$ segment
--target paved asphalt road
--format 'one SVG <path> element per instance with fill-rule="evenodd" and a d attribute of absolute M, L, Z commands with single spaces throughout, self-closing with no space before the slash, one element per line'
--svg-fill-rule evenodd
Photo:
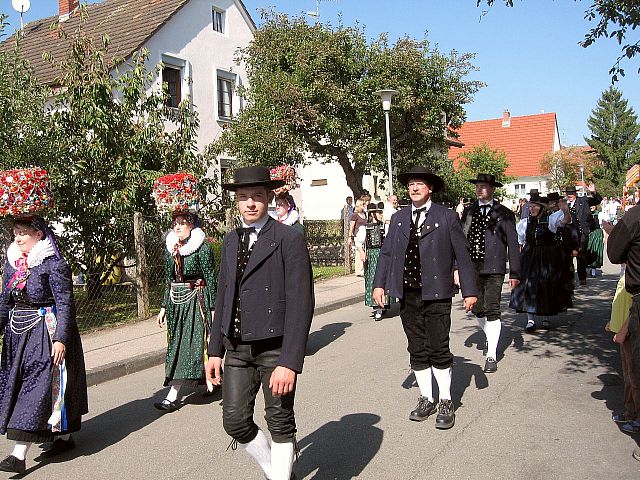
<path fill-rule="evenodd" d="M 398 316 L 373 322 L 368 308 L 356 304 L 314 319 L 304 374 L 300 377 L 297 400 L 298 438 L 302 453 L 295 469 L 300 479 L 367 479 L 640 479 L 640 463 L 630 457 L 636 441 L 620 431 L 610 419 L 612 410 L 621 407 L 622 388 L 616 348 L 603 329 L 617 277 L 612 274 L 592 281 L 576 299 L 577 308 L 555 319 L 553 332 L 523 334 L 524 317 L 506 313 L 501 349 L 505 350 L 496 375 L 482 373 L 483 358 L 477 344 L 483 342 L 473 319 L 465 315 L 457 301 L 454 308 L 451 345 L 455 356 L 453 395 L 457 410 L 457 424 L 449 431 L 436 431 L 432 418 L 420 424 L 406 420 L 419 395 L 409 368 L 404 336 Z M 185 479 L 189 478 L 262 479 L 261 474 L 241 450 L 227 450 L 229 440 L 222 429 L 220 398 L 206 399 L 194 393 L 180 411 L 162 417 L 151 405 L 162 397 L 163 368 L 157 367 L 90 388 L 90 412 L 76 438 L 78 448 L 51 464 L 33 462 L 39 448 L 33 448 L 28 455 L 28 479 Z M 261 400 L 257 407 L 259 423 L 264 426 Z M 10 446 L 3 438 L 0 448 L 8 453 Z"/>

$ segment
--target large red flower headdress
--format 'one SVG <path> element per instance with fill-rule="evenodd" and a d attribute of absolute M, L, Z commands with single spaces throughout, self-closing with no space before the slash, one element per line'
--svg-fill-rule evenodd
<path fill-rule="evenodd" d="M 274 168 L 270 169 L 270 175 L 272 180 L 285 180 L 285 185 L 273 191 L 277 194 L 283 192 L 288 192 L 294 189 L 299 187 L 298 179 L 295 168 L 292 166 L 284 164 Z"/>
<path fill-rule="evenodd" d="M 53 207 L 53 196 L 49 177 L 46 170 L 38 168 L 26 168 L 0 171 L 0 215 L 7 216 L 5 215 L 20 216 L 38 214 Z"/>
<path fill-rule="evenodd" d="M 199 193 L 197 187 L 197 181 L 194 176 L 188 173 L 176 173 L 163 176 L 157 179 L 154 184 L 152 194 L 156 203 L 157 209 L 162 213 L 170 213 L 187 212 L 196 208 L 199 202 Z"/>

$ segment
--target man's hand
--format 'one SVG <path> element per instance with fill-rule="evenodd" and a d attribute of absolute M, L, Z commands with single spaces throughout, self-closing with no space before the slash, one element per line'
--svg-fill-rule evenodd
<path fill-rule="evenodd" d="M 166 310 L 163 306 L 159 312 L 157 316 L 157 325 L 161 328 L 163 327 L 166 321 Z"/>
<path fill-rule="evenodd" d="M 518 279 L 514 279 L 510 278 L 508 281 L 509 285 L 512 290 L 516 288 L 520 283 L 520 280 Z"/>
<path fill-rule="evenodd" d="M 609 235 L 613 229 L 614 227 L 613 223 L 612 223 L 608 221 L 603 221 L 602 224 L 602 229 Z"/>
<path fill-rule="evenodd" d="M 269 386 L 272 390 L 272 395 L 275 397 L 286 395 L 290 393 L 294 390 L 296 377 L 295 371 L 283 366 L 277 366 L 270 377 Z"/>
<path fill-rule="evenodd" d="M 587 188 L 590 193 L 594 193 L 596 192 L 596 188 L 594 182 L 590 182 Z"/>
<path fill-rule="evenodd" d="M 458 270 L 454 270 L 453 275 L 453 281 L 456 286 L 460 287 L 459 271 Z"/>
<path fill-rule="evenodd" d="M 386 303 L 385 292 L 383 288 L 377 287 L 378 288 L 374 288 L 372 294 L 374 302 L 381 308 L 384 308 Z"/>
<path fill-rule="evenodd" d="M 626 339 L 627 333 L 626 331 L 621 331 L 615 334 L 614 335 L 613 340 L 614 342 L 619 344 L 623 344 Z"/>
<path fill-rule="evenodd" d="M 463 300 L 466 313 L 467 312 L 471 311 L 472 307 L 476 304 L 477 300 L 477 297 L 473 296 L 469 297 L 467 297 Z"/>
<path fill-rule="evenodd" d="M 65 357 L 66 350 L 65 345 L 61 342 L 57 341 L 53 343 L 51 357 L 52 355 L 54 366 L 58 366 L 61 364 Z"/>
<path fill-rule="evenodd" d="M 205 370 L 206 378 L 212 385 L 216 386 L 220 386 L 222 383 L 221 369 L 222 363 L 222 357 L 210 357 L 206 366 Z"/>
<path fill-rule="evenodd" d="M 571 255 L 573 257 L 577 257 L 579 255 L 579 251 L 577 250 L 572 250 Z"/>

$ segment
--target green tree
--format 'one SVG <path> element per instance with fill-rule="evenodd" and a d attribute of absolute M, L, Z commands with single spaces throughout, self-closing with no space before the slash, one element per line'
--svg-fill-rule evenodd
<path fill-rule="evenodd" d="M 34 118 L 42 115 L 49 120 L 40 131 L 28 133 L 35 139 L 43 138 L 55 146 L 42 155 L 18 157 L 12 167 L 34 165 L 46 168 L 50 174 L 56 199 L 54 215 L 62 226 L 59 236 L 62 245 L 73 268 L 84 273 L 92 296 L 99 295 L 101 285 L 124 258 L 133 256 L 133 215 L 137 210 L 149 216 L 156 213 L 150 193 L 153 181 L 166 172 L 189 171 L 199 177 L 204 177 L 205 164 L 196 152 L 197 116 L 186 99 L 176 110 L 165 106 L 166 92 L 150 89 L 155 74 L 146 69 L 147 52 L 135 53 L 127 62 L 109 56 L 109 38 L 94 39 L 84 33 L 81 27 L 68 36 L 70 46 L 64 58 L 46 57 L 59 69 L 58 88 L 54 91 L 48 91 L 50 108 L 46 116 L 39 96 L 32 104 Z M 25 67 L 21 81 L 39 91 Z M 30 114 L 26 108 L 16 114 L 18 124 Z M 202 186 L 205 190 L 211 184 L 204 181 Z M 67 37 L 67 33 L 59 29 L 59 35 Z"/>
<path fill-rule="evenodd" d="M 612 76 L 612 81 L 616 82 L 620 76 L 624 76 L 625 72 L 620 63 L 625 59 L 630 59 L 640 53 L 640 40 L 629 40 L 628 36 L 640 26 L 640 3 L 636 0 L 594 0 L 585 11 L 584 18 L 589 21 L 597 21 L 596 27 L 591 28 L 580 43 L 581 47 L 588 47 L 601 38 L 614 38 L 621 47 L 620 54 L 608 73 Z M 487 6 L 492 6 L 496 0 L 476 0 L 478 6 L 486 2 Z M 514 7 L 514 0 L 503 0 L 508 7 Z M 640 73 L 640 67 L 637 72 Z"/>
<path fill-rule="evenodd" d="M 239 53 L 237 60 L 246 63 L 250 88 L 241 91 L 246 100 L 246 107 L 215 145 L 214 151 L 234 155 L 240 162 L 273 166 L 283 163 L 299 164 L 305 161 L 308 153 L 326 163 L 337 162 L 345 173 L 347 183 L 356 196 L 361 193 L 363 175 L 372 171 L 387 173 L 385 121 L 380 102 L 372 93 L 385 87 L 397 90 L 391 111 L 391 129 L 394 166 L 400 171 L 420 161 L 434 150 L 443 151 L 445 136 L 443 117 L 455 128 L 463 123 L 465 113 L 463 107 L 482 84 L 464 79 L 474 68 L 471 63 L 472 55 L 453 52 L 447 56 L 431 48 L 428 42 L 404 38 L 390 46 L 385 35 L 369 43 L 363 31 L 357 27 L 333 27 L 319 23 L 307 24 L 303 19 L 267 12 L 262 27 L 257 31 L 251 44 Z"/>
<path fill-rule="evenodd" d="M 592 153 L 585 153 L 584 147 L 571 146 L 552 153 L 546 154 L 541 162 L 541 173 L 547 177 L 547 190 L 561 192 L 567 185 L 576 185 L 580 178 L 580 174 L 579 165 L 583 165 L 585 179 L 590 178 L 593 173 L 593 169 L 597 167 L 597 163 Z M 598 183 L 598 190 L 601 191 L 601 185 Z"/>
<path fill-rule="evenodd" d="M 457 189 L 456 193 L 458 197 L 475 198 L 475 186 L 467 180 L 471 179 L 475 179 L 479 173 L 484 173 L 493 174 L 498 182 L 505 184 L 513 180 L 513 177 L 506 176 L 505 172 L 509 165 L 508 160 L 504 151 L 496 150 L 491 149 L 487 144 L 482 144 L 462 154 L 458 157 L 459 163 L 459 167 L 456 172 L 453 187 Z M 495 195 L 501 196 L 505 193 L 499 189 Z"/>
<path fill-rule="evenodd" d="M 594 177 L 604 185 L 608 184 L 620 187 L 624 184 L 626 171 L 640 159 L 640 142 L 638 138 L 640 131 L 640 126 L 637 121 L 637 116 L 632 108 L 628 106 L 628 102 L 616 88 L 611 87 L 604 91 L 596 106 L 592 111 L 588 120 L 591 136 L 585 139 L 589 146 L 594 150 L 601 161 L 601 165 L 594 169 Z"/>

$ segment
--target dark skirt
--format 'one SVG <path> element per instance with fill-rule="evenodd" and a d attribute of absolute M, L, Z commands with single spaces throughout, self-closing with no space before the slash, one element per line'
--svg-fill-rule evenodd
<path fill-rule="evenodd" d="M 52 432 L 48 421 L 52 413 L 52 383 L 54 366 L 51 357 L 51 340 L 43 319 L 32 328 L 23 334 L 14 333 L 9 324 L 5 330 L 0 369 L 0 434 L 6 434 L 10 440 L 22 441 L 43 442 L 55 435 L 70 433 L 81 429 L 81 416 L 88 411 L 86 376 L 81 341 L 77 328 L 72 334 L 66 348 L 65 360 L 67 380 L 64 396 L 64 428 L 58 432 Z"/>
<path fill-rule="evenodd" d="M 208 306 L 204 304 L 202 293 L 190 289 L 187 284 L 173 284 L 174 296 L 178 302 L 192 294 L 192 298 L 184 303 L 174 303 L 170 301 L 167 306 L 167 335 L 168 339 L 165 369 L 165 386 L 172 385 L 196 386 L 205 383 L 205 376 L 204 369 L 206 361 L 206 346 L 205 342 L 206 334 L 206 323 L 202 313 L 209 311 Z"/>
<path fill-rule="evenodd" d="M 551 244 L 524 249 L 521 255 L 521 283 L 511 292 L 510 307 L 518 312 L 530 313 L 537 315 L 555 315 L 572 307 L 572 300 L 567 278 L 567 257 L 559 252 L 559 248 Z"/>

